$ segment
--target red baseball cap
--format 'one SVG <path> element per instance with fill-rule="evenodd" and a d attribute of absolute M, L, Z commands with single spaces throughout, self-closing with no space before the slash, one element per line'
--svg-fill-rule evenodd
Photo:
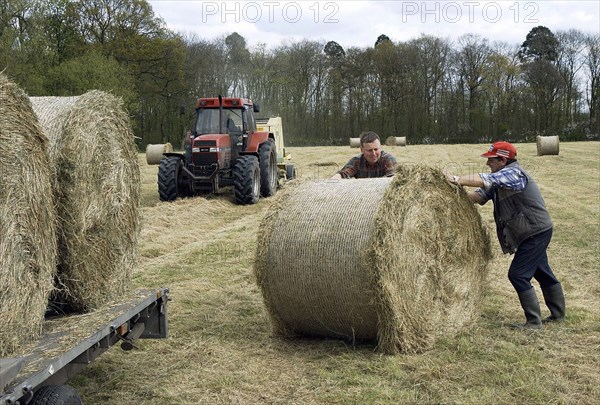
<path fill-rule="evenodd" d="M 487 152 L 480 155 L 487 158 L 496 157 L 504 157 L 508 159 L 514 159 L 517 153 L 516 149 L 511 143 L 500 141 L 492 144 L 489 148 Z"/>

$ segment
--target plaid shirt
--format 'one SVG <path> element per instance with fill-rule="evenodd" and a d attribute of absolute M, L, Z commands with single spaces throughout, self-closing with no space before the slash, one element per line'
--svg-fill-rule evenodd
<path fill-rule="evenodd" d="M 484 187 L 475 190 L 483 199 L 482 204 L 493 198 L 494 190 L 496 188 L 502 188 L 517 191 L 523 190 L 527 184 L 527 178 L 522 171 L 515 167 L 506 166 L 495 173 L 481 173 L 479 174 L 484 183 Z"/>
<path fill-rule="evenodd" d="M 363 178 L 388 177 L 393 176 L 397 163 L 395 157 L 383 151 L 382 150 L 380 158 L 375 165 L 370 165 L 366 160 L 362 154 L 354 157 L 338 172 L 343 178 Z"/>

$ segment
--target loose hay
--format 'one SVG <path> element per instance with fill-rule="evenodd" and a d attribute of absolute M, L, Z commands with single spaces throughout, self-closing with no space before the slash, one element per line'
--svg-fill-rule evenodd
<path fill-rule="evenodd" d="M 559 155 L 559 136 L 536 136 L 537 156 L 550 155 Z"/>
<path fill-rule="evenodd" d="M 74 310 L 83 311 L 94 309 L 120 295 L 127 289 L 135 260 L 137 238 L 139 233 L 140 174 L 135 144 L 130 122 L 120 99 L 100 91 L 91 91 L 79 97 L 31 97 L 32 104 L 50 140 L 50 157 L 56 173 L 54 188 L 58 218 L 58 240 L 59 248 L 58 271 L 58 286 L 61 290 L 54 300 Z"/>
<path fill-rule="evenodd" d="M 476 209 L 463 190 L 449 184 L 439 170 L 421 166 L 400 166 L 393 178 L 315 182 L 306 182 L 280 195 L 277 208 L 264 219 L 260 226 L 254 270 L 276 334 L 287 337 L 301 335 L 342 338 L 354 341 L 377 341 L 379 350 L 386 353 L 417 352 L 431 347 L 438 338 L 454 334 L 474 321 L 479 313 L 488 261 L 491 257 L 490 240 Z"/>
<path fill-rule="evenodd" d="M 50 164 L 47 149 L 48 140 L 42 131 L 26 94 L 0 73 L 0 317 L 2 324 L 0 331 L 0 357 L 8 356 L 25 342 L 38 336 L 41 330 L 48 298 L 52 288 L 53 277 L 56 271 L 56 227 L 52 196 Z"/>
<path fill-rule="evenodd" d="M 147 164 L 151 165 L 155 165 L 159 164 L 163 157 L 163 153 L 173 152 L 173 148 L 171 143 L 167 143 L 165 144 L 148 144 L 146 150 L 146 158 Z"/>
<path fill-rule="evenodd" d="M 389 146 L 406 146 L 406 137 L 399 137 L 391 136 L 387 138 L 385 143 Z"/>
<path fill-rule="evenodd" d="M 359 148 L 360 146 L 360 138 L 349 138 L 350 147 L 353 148 Z"/>

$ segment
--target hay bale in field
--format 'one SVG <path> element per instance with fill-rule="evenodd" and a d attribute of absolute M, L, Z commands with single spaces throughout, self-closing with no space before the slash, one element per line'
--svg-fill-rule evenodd
<path fill-rule="evenodd" d="M 368 179 L 304 183 L 281 194 L 274 210 L 260 224 L 254 271 L 276 334 L 283 336 L 301 335 L 342 338 L 354 341 L 376 341 L 380 350 L 386 353 L 416 352 L 429 348 L 439 337 L 452 335 L 473 321 L 479 313 L 488 261 L 491 257 L 490 241 L 478 212 L 463 190 L 448 183 L 440 171 L 423 166 L 399 166 L 393 178 Z"/>
<path fill-rule="evenodd" d="M 353 148 L 359 148 L 360 146 L 360 138 L 349 138 L 350 147 Z"/>
<path fill-rule="evenodd" d="M 8 356 L 25 342 L 39 335 L 56 269 L 56 222 L 52 196 L 50 163 L 47 150 L 48 141 L 39 124 L 26 94 L 0 73 L 0 319 L 2 323 L 0 330 L 0 357 Z"/>
<path fill-rule="evenodd" d="M 549 155 L 559 155 L 559 136 L 539 136 L 539 134 L 536 138 L 537 154 L 538 156 Z"/>
<path fill-rule="evenodd" d="M 173 152 L 173 148 L 171 143 L 164 144 L 148 144 L 146 150 L 146 160 L 148 165 L 155 165 L 159 164 L 163 157 L 163 153 Z"/>
<path fill-rule="evenodd" d="M 129 119 L 120 99 L 100 91 L 91 91 L 79 97 L 32 97 L 31 101 L 35 111 L 50 140 L 50 158 L 55 170 L 54 192 L 58 217 L 58 284 L 59 292 L 54 299 L 55 303 L 73 310 L 82 311 L 91 310 L 120 295 L 127 289 L 135 261 L 136 247 L 139 230 L 140 172 L 137 159 L 137 152 Z"/>
<path fill-rule="evenodd" d="M 406 146 L 406 137 L 399 137 L 391 136 L 387 138 L 385 143 L 389 146 Z"/>

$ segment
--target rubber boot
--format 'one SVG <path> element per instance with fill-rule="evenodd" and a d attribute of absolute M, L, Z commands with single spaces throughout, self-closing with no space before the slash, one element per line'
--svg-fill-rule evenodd
<path fill-rule="evenodd" d="M 557 283 L 549 287 L 542 288 L 542 292 L 544 297 L 545 302 L 550 311 L 551 315 L 543 320 L 542 323 L 553 322 L 560 322 L 564 320 L 565 316 L 565 300 L 563 291 L 562 287 L 560 283 Z"/>
<path fill-rule="evenodd" d="M 534 289 L 533 287 L 526 291 L 518 293 L 519 299 L 525 315 L 526 319 L 526 323 L 522 324 L 516 324 L 512 326 L 516 329 L 541 329 L 542 325 L 541 312 L 538 300 Z"/>

